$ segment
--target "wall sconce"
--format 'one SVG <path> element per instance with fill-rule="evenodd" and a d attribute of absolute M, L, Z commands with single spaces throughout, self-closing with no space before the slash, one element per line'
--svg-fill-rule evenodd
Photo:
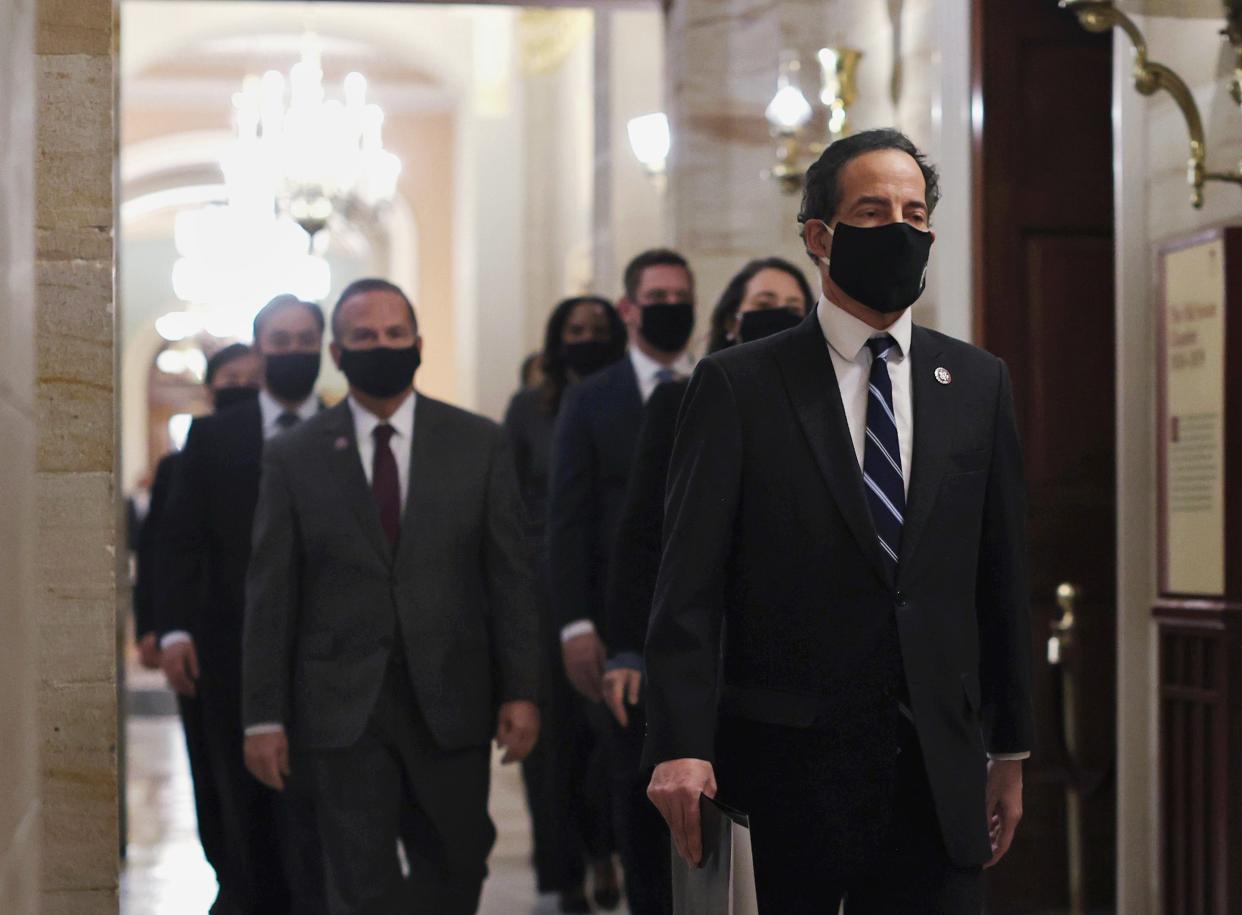
<path fill-rule="evenodd" d="M 654 113 L 630 119 L 627 124 L 627 131 L 632 150 L 636 158 L 642 165 L 659 190 L 663 190 L 666 183 L 667 158 L 671 148 L 671 134 L 667 116 L 663 113 Z"/>
<path fill-rule="evenodd" d="M 847 48 L 822 48 L 817 55 L 821 70 L 821 89 L 818 100 L 826 111 L 826 142 L 806 139 L 804 135 L 816 112 L 800 87 L 801 61 L 797 51 L 785 50 L 781 55 L 777 91 L 765 112 L 772 136 L 777 141 L 776 164 L 762 175 L 776 182 L 784 194 L 793 194 L 802 188 L 808 161 L 817 158 L 829 144 L 849 133 L 848 110 L 856 99 L 855 73 L 863 52 Z"/>
<path fill-rule="evenodd" d="M 1146 97 L 1163 90 L 1170 95 L 1186 120 L 1189 137 L 1188 182 L 1191 187 L 1192 207 L 1201 208 L 1203 204 L 1203 188 L 1206 181 L 1222 181 L 1242 185 L 1242 169 L 1237 168 L 1229 172 L 1207 172 L 1206 167 L 1206 141 L 1201 115 L 1191 92 L 1185 81 L 1167 66 L 1149 60 L 1146 40 L 1134 22 L 1125 14 L 1114 7 L 1112 0 L 1060 0 L 1060 6 L 1075 13 L 1084 29 L 1097 33 L 1106 32 L 1115 27 L 1121 29 L 1130 39 L 1134 47 L 1132 73 L 1136 90 Z M 1242 0 L 1225 0 L 1226 26 L 1223 32 L 1234 46 L 1238 61 L 1229 91 L 1235 102 L 1242 106 Z"/>

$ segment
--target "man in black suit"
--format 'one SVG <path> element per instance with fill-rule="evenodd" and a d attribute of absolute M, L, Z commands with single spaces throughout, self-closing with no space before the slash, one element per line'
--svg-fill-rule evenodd
<path fill-rule="evenodd" d="M 446 915 L 475 912 L 495 831 L 487 814 L 491 736 L 507 750 L 505 761 L 523 759 L 537 739 L 537 615 L 530 550 L 514 464 L 505 434 L 496 424 L 413 391 L 422 345 L 413 308 L 400 289 L 384 280 L 365 279 L 346 287 L 333 315 L 333 357 L 350 382 L 350 397 L 266 449 L 246 593 L 244 696 L 247 765 L 271 788 L 283 790 L 290 776 L 311 781 L 326 862 L 329 911 L 339 913 L 426 911 Z M 409 874 L 397 855 L 400 840 Z"/>
<path fill-rule="evenodd" d="M 324 319 L 318 306 L 284 295 L 267 304 L 254 319 L 255 349 L 262 358 L 264 383 L 257 397 L 193 423 L 170 496 L 155 590 L 163 669 L 174 691 L 200 703 L 210 769 L 221 809 L 223 863 L 217 870 L 220 889 L 213 913 L 315 912 L 321 910 L 322 871 L 310 807 L 299 791 L 280 799 L 247 773 L 242 754 L 241 697 L 241 647 L 245 576 L 250 555 L 250 533 L 259 489 L 260 461 L 266 442 L 317 413 L 320 405 L 311 392 L 318 374 Z"/>
<path fill-rule="evenodd" d="M 788 914 L 833 912 L 844 897 L 847 913 L 979 913 L 983 867 L 1006 854 L 1021 812 L 1021 762 L 1031 747 L 1030 640 L 1022 469 L 1009 380 L 1004 363 L 981 350 L 911 323 L 909 307 L 922 291 L 932 237 L 928 222 L 938 194 L 935 171 L 903 134 L 882 129 L 836 141 L 809 171 L 801 215 L 807 252 L 819 263 L 824 292 L 815 315 L 794 329 L 701 362 L 686 396 L 669 475 L 665 547 L 647 643 L 650 796 L 668 821 L 679 852 L 691 862 L 700 859 L 699 794 L 715 795 L 750 814 L 760 910 Z"/>
<path fill-rule="evenodd" d="M 169 496 L 182 459 L 182 452 L 173 451 L 159 461 L 150 490 L 148 507 L 137 534 L 134 598 L 136 629 L 144 666 L 160 668 L 159 627 L 156 610 L 155 581 L 161 565 Z M 225 858 L 219 799 L 211 770 L 201 702 L 193 697 L 178 695 L 178 705 L 186 743 L 193 785 L 198 833 L 205 856 L 218 874 L 223 868 Z M 262 364 L 250 346 L 238 343 L 227 346 L 212 355 L 206 365 L 205 384 L 217 412 L 257 397 Z"/>
<path fill-rule="evenodd" d="M 607 654 L 602 630 L 608 567 L 643 418 L 644 403 L 659 383 L 683 377 L 692 368 L 686 350 L 694 325 L 694 285 L 688 263 L 677 253 L 659 248 L 638 255 L 625 271 L 625 296 L 617 305 L 631 333 L 630 356 L 567 390 L 555 429 L 549 491 L 547 545 L 553 612 L 561 631 L 563 662 L 572 685 L 593 705 L 588 712 L 608 734 L 614 817 L 630 909 L 636 915 L 664 912 L 668 905 L 668 873 L 665 832 L 645 799 L 640 763 L 644 723 L 639 715 L 623 729 L 601 709 L 602 681 Z"/>

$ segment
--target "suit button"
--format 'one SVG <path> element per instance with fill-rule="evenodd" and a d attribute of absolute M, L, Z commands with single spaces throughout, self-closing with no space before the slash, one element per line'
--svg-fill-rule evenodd
<path fill-rule="evenodd" d="M 895 596 L 895 600 L 897 608 L 905 608 L 908 604 L 907 598 L 904 592 L 898 591 Z"/>

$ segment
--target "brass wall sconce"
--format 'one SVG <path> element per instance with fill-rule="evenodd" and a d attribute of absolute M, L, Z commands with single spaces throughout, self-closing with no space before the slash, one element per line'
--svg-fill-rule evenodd
<path fill-rule="evenodd" d="M 784 194 L 794 194 L 801 189 L 809 162 L 817 158 L 829 144 L 850 133 L 849 110 L 857 98 L 855 75 L 862 52 L 852 48 L 822 48 L 817 55 L 821 73 L 821 89 L 818 97 L 826 122 L 824 140 L 806 138 L 808 129 L 817 112 L 800 87 L 802 63 L 797 51 L 782 51 L 777 91 L 765 112 L 772 137 L 777 141 L 776 164 L 761 175 L 775 181 Z"/>
<path fill-rule="evenodd" d="M 666 189 L 667 177 L 667 160 L 671 147 L 671 132 L 668 118 L 662 111 L 633 118 L 627 122 L 627 133 L 634 156 L 642 166 L 659 193 Z"/>
<path fill-rule="evenodd" d="M 1097 33 L 1106 32 L 1115 27 L 1124 31 L 1133 44 L 1133 76 L 1135 88 L 1142 95 L 1149 97 L 1163 90 L 1170 95 L 1186 120 L 1189 137 L 1188 182 L 1191 187 L 1191 203 L 1196 209 L 1203 206 L 1203 187 L 1207 181 L 1219 181 L 1242 185 L 1242 167 L 1226 172 L 1208 172 L 1206 166 L 1206 141 L 1202 119 L 1193 95 L 1184 80 L 1168 67 L 1150 60 L 1146 40 L 1132 19 L 1116 8 L 1111 0 L 1060 0 L 1060 6 L 1075 13 L 1084 29 Z M 1235 49 L 1237 60 L 1230 90 L 1235 103 L 1242 105 L 1242 0 L 1225 0 L 1226 26 L 1222 33 L 1228 37 Z"/>

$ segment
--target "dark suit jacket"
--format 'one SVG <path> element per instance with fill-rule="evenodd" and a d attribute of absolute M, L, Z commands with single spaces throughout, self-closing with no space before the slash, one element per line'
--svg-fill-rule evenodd
<path fill-rule="evenodd" d="M 136 572 L 133 596 L 136 634 L 140 639 L 147 634 L 160 631 L 156 611 L 156 592 L 155 579 L 161 564 L 163 533 L 162 524 L 170 493 L 181 458 L 181 452 L 174 452 L 164 456 L 158 463 L 151 487 L 147 513 L 141 523 L 137 524 L 136 542 L 133 546 L 136 556 Z"/>
<path fill-rule="evenodd" d="M 681 380 L 660 384 L 648 400 L 624 505 L 618 527 L 612 559 L 606 601 L 606 626 L 610 656 L 642 655 L 661 556 L 666 483 L 680 408 L 690 381 Z"/>
<path fill-rule="evenodd" d="M 603 633 L 604 599 L 607 570 L 643 417 L 643 402 L 631 359 L 627 357 L 566 390 L 555 426 L 547 524 L 547 547 L 554 619 L 559 627 L 579 619 L 590 618 Z"/>
<path fill-rule="evenodd" d="M 1031 749 L 1030 630 L 1025 552 L 1025 496 L 1009 379 L 1004 363 L 984 351 L 918 326 L 911 343 L 914 432 L 912 475 L 896 581 L 882 562 L 827 345 L 814 314 L 799 328 L 715 355 L 700 364 L 687 393 L 672 459 L 666 510 L 666 541 L 647 643 L 648 764 L 685 756 L 713 760 L 717 713 L 801 728 L 878 728 L 885 709 L 907 690 L 947 848 L 959 865 L 978 864 L 990 857 L 984 813 L 985 752 L 1023 752 Z M 952 384 L 937 384 L 932 373 L 941 365 L 952 373 Z"/>
<path fill-rule="evenodd" d="M 246 594 L 243 695 L 244 724 L 283 723 L 298 749 L 326 749 L 350 746 L 363 734 L 394 650 L 403 650 L 416 697 L 432 735 L 444 750 L 481 746 L 493 735 L 497 706 L 506 700 L 535 699 L 537 683 L 536 614 L 525 520 L 509 448 L 502 429 L 485 419 L 420 395 L 415 408 L 409 491 L 396 551 L 388 543 L 358 454 L 348 401 L 337 405 L 269 443 L 266 450 Z"/>
<path fill-rule="evenodd" d="M 195 637 L 196 645 L 237 671 L 244 606 L 244 583 L 249 556 L 252 521 L 258 494 L 261 456 L 264 448 L 260 407 L 257 400 L 193 421 L 173 483 L 161 531 L 160 562 L 155 584 L 157 626 L 161 635 L 173 630 L 187 630 Z"/>
<path fill-rule="evenodd" d="M 513 395 L 504 417 L 503 426 L 510 439 L 520 488 L 536 536 L 543 537 L 551 459 L 552 437 L 556 417 L 547 409 L 545 392 L 541 389 L 524 389 Z"/>

